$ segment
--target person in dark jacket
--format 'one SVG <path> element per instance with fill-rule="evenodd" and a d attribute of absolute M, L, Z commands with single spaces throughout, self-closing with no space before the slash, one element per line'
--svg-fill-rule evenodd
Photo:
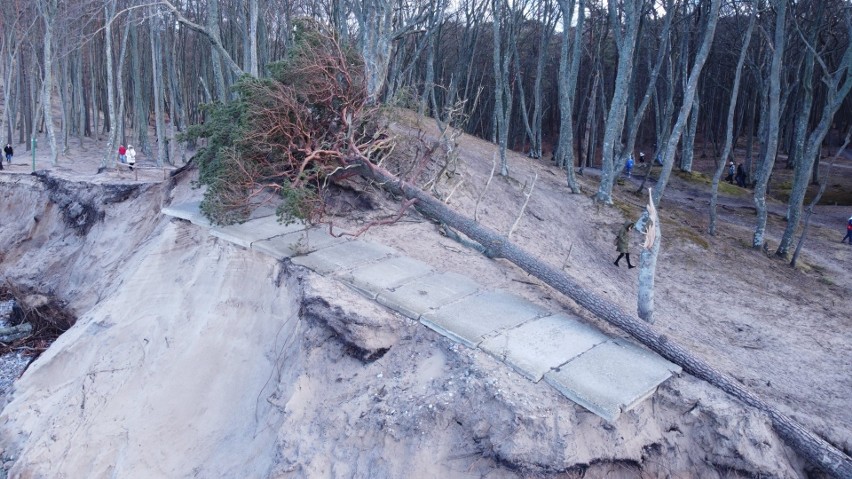
<path fill-rule="evenodd" d="M 620 253 L 617 259 L 615 260 L 614 265 L 618 267 L 622 257 L 626 257 L 629 270 L 635 267 L 635 266 L 631 264 L 629 250 L 629 233 L 634 229 L 634 223 L 631 221 L 625 221 L 620 230 L 617 236 L 616 241 L 617 252 Z"/>
<path fill-rule="evenodd" d="M 14 154 L 13 149 L 11 145 L 7 143 L 5 146 L 3 151 L 4 151 L 6 161 L 9 165 L 11 163 L 13 155 Z"/>
<path fill-rule="evenodd" d="M 737 166 L 735 179 L 738 186 L 745 188 L 746 186 L 746 177 L 745 170 L 742 163 L 739 163 Z"/>
<path fill-rule="evenodd" d="M 847 239 L 849 240 L 849 244 L 852 245 L 852 218 L 851 216 L 847 222 L 847 231 L 846 235 L 841 242 L 842 243 L 846 241 Z"/>

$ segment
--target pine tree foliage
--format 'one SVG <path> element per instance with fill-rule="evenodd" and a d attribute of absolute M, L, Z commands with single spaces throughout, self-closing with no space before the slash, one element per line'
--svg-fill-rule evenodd
<path fill-rule="evenodd" d="M 324 198 L 329 184 L 354 175 L 352 169 L 355 160 L 379 161 L 392 140 L 382 132 L 378 108 L 368 106 L 362 60 L 355 50 L 342 47 L 334 38 L 311 22 L 298 23 L 295 43 L 285 60 L 270 65 L 270 76 L 262 79 L 244 75 L 235 86 L 237 101 L 209 106 L 207 122 L 189 129 L 187 139 L 207 138 L 207 145 L 195 156 L 200 168 L 199 183 L 207 187 L 201 210 L 215 222 L 226 224 L 245 220 L 253 209 L 263 204 L 276 203 L 281 220 L 319 221 L 324 211 Z"/>

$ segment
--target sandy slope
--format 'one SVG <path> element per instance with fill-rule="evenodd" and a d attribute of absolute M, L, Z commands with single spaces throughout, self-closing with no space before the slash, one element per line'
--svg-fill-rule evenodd
<path fill-rule="evenodd" d="M 67 180 L 51 187 L 31 176 L 0 175 L 2 276 L 61 296 L 81 320 L 28 370 L 0 419 L 0 438 L 14 475 L 25 477 L 408 477 L 642 476 L 709 477 L 749 474 L 795 477 L 806 468 L 775 436 L 764 417 L 687 375 L 668 382 L 652 400 L 610 425 L 543 386 L 530 383 L 486 355 L 458 346 L 317 276 L 218 241 L 186 223 L 160 216 L 160 206 L 199 194 L 187 182 L 152 183 L 160 173 L 151 169 L 139 182 L 125 172 L 92 176 L 98 159 L 53 170 Z M 851 248 L 830 241 L 838 230 L 817 224 L 803 260 L 812 266 L 810 272 L 794 271 L 747 248 L 749 219 L 739 198 L 724 199 L 722 235 L 706 238 L 703 197 L 684 184 L 662 208 L 664 243 L 657 284 L 657 327 L 739 379 L 825 437 L 849 450 L 852 431 L 849 335 L 849 272 L 834 264 L 848 260 Z M 624 218 L 617 208 L 596 208 L 586 195 L 567 195 L 562 174 L 547 164 L 511 156 L 512 178 L 494 178 L 477 209 L 482 223 L 507 233 L 523 202 L 523 186 L 538 172 L 535 191 L 512 239 L 629 311 L 635 307 L 635 271 L 613 267 L 612 234 Z M 434 225 L 411 212 L 396 225 L 370 230 L 366 235 L 443 269 L 461 272 L 484 284 L 526 296 L 556 311 L 577 307 L 506 262 L 489 260 L 438 233 Z M 466 137 L 458 175 L 436 189 L 445 198 L 461 178 L 449 204 L 471 216 L 490 172 L 493 145 Z M 335 219 L 346 230 L 396 211 L 392 201 L 366 189 L 376 208 Z M 68 228 L 78 204 L 91 204 L 99 213 L 85 232 Z M 638 214 L 640 201 L 619 192 L 631 214 Z M 388 349 L 377 361 L 363 361 L 363 352 Z M 838 209 L 824 212 L 825 226 L 845 214 Z M 779 220 L 773 217 L 770 234 L 780 233 Z M 74 182 L 92 177 L 98 185 Z"/>

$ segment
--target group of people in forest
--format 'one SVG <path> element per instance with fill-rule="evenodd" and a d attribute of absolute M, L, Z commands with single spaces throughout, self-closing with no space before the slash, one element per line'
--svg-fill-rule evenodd
<path fill-rule="evenodd" d="M 135 163 L 136 152 L 133 146 L 129 144 L 125 149 L 125 145 L 120 145 L 118 149 L 119 159 L 121 163 L 128 165 L 130 170 L 133 170 Z"/>
<path fill-rule="evenodd" d="M 632 153 L 627 159 L 624 167 L 626 175 L 629 179 L 632 175 L 632 171 L 635 165 L 634 159 Z M 645 165 L 645 156 L 643 151 L 639 153 L 638 161 L 641 165 Z"/>
<path fill-rule="evenodd" d="M 736 184 L 744 189 L 746 186 L 746 175 L 745 170 L 742 163 L 739 163 L 735 168 L 733 160 L 732 162 L 731 160 L 727 168 L 728 174 L 725 180 L 732 184 L 736 181 Z"/>

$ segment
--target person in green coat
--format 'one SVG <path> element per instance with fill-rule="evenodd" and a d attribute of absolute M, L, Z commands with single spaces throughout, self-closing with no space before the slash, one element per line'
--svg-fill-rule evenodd
<path fill-rule="evenodd" d="M 636 267 L 630 263 L 629 244 L 629 233 L 634 229 L 634 223 L 631 221 L 625 221 L 622 226 L 618 234 L 615 242 L 618 252 L 620 253 L 617 259 L 615 260 L 614 265 L 618 267 L 622 257 L 626 257 L 628 268 L 629 269 Z"/>

